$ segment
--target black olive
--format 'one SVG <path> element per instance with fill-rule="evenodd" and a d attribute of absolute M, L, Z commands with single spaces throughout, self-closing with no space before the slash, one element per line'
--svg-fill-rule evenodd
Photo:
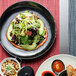
<path fill-rule="evenodd" d="M 45 38 L 44 37 L 36 44 L 39 45 Z"/>
<path fill-rule="evenodd" d="M 37 31 L 39 29 L 36 28 L 33 30 Z"/>
<path fill-rule="evenodd" d="M 12 33 L 10 33 L 10 36 L 12 36 Z"/>
<path fill-rule="evenodd" d="M 16 17 L 16 22 L 14 23 L 18 24 L 20 20 L 17 18 Z"/>
<path fill-rule="evenodd" d="M 12 38 L 12 40 L 15 40 L 16 39 L 16 35 L 13 35 Z"/>
<path fill-rule="evenodd" d="M 14 36 L 13 34 L 12 38 L 13 42 L 18 45 L 19 41 L 18 43 L 18 39 L 15 34 Z"/>
<path fill-rule="evenodd" d="M 27 23 L 30 24 L 30 22 Z"/>

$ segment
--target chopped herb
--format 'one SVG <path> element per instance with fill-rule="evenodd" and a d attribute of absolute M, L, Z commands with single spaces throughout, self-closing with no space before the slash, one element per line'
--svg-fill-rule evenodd
<path fill-rule="evenodd" d="M 8 71 L 13 69 L 9 64 L 6 69 Z"/>

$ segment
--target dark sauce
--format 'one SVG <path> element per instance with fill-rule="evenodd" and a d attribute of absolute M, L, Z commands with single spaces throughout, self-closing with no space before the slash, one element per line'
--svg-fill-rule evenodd
<path fill-rule="evenodd" d="M 45 73 L 44 76 L 54 76 L 50 73 Z"/>

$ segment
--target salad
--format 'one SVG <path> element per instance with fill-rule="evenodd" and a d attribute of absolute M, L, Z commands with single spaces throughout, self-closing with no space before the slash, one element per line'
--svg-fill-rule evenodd
<path fill-rule="evenodd" d="M 20 68 L 19 69 L 19 64 L 15 61 L 10 59 L 8 60 L 7 60 L 2 64 L 1 69 L 3 73 L 4 76 L 17 76 L 17 74 Z"/>
<path fill-rule="evenodd" d="M 44 22 L 36 15 L 32 13 L 31 14 L 28 10 L 22 13 L 19 13 L 11 22 L 8 28 L 6 36 L 7 36 L 7 38 L 11 43 L 13 45 L 18 48 L 26 50 L 33 50 L 38 48 L 43 45 L 46 41 L 47 39 L 47 35 L 48 37 L 46 27 L 44 27 Z"/>

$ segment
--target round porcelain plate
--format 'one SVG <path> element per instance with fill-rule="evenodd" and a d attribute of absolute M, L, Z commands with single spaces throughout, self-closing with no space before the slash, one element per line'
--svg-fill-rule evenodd
<path fill-rule="evenodd" d="M 61 55 L 58 55 L 51 57 L 42 63 L 38 70 L 36 74 L 36 76 L 41 76 L 42 72 L 45 71 L 52 71 L 52 70 L 51 66 L 53 61 L 57 59 L 60 59 L 62 62 L 63 60 L 63 62 L 66 68 L 67 65 L 72 65 L 75 69 L 76 67 L 76 57 L 71 55 L 63 54 L 59 54 Z"/>

